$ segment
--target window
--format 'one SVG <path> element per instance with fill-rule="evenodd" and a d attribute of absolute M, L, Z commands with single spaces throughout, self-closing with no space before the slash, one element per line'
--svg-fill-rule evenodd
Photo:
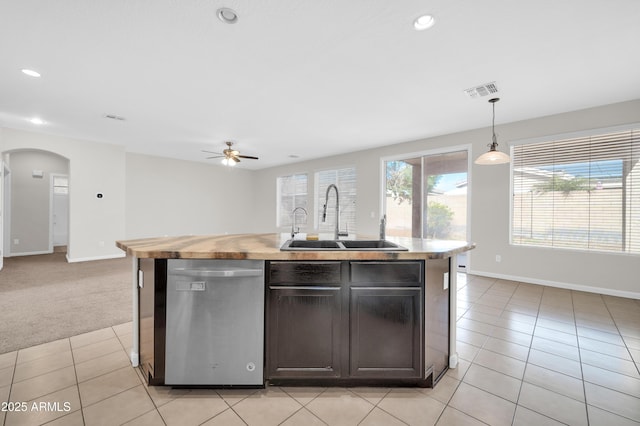
<path fill-rule="evenodd" d="M 276 218 L 278 227 L 292 226 L 292 213 L 295 208 L 300 207 L 307 210 L 307 174 L 294 174 L 296 175 L 283 176 L 277 178 L 277 213 Z M 302 226 L 307 225 L 307 216 L 302 212 L 296 214 L 296 224 Z"/>
<path fill-rule="evenodd" d="M 387 235 L 430 239 L 467 240 L 467 186 L 468 154 L 467 150 L 405 157 L 384 162 L 385 178 L 385 191 L 384 212 L 387 216 Z"/>
<path fill-rule="evenodd" d="M 335 192 L 332 190 L 329 194 L 327 209 L 326 221 L 322 222 L 323 207 L 325 203 L 326 193 L 327 189 L 330 184 L 335 184 L 339 190 L 340 206 L 340 232 L 356 233 L 356 171 L 354 167 L 349 167 L 340 169 L 320 171 L 315 173 L 315 190 L 317 203 L 314 216 L 318 231 L 325 233 L 333 233 L 335 228 Z"/>
<path fill-rule="evenodd" d="M 511 236 L 513 244 L 617 252 L 640 253 L 640 129 L 582 137 L 516 145 L 512 147 L 512 182 L 513 188 Z"/>

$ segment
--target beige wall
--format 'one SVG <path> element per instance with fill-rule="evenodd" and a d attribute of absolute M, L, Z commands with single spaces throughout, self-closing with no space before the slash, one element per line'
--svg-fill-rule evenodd
<path fill-rule="evenodd" d="M 513 246 L 509 242 L 510 196 L 510 165 L 480 166 L 474 164 L 469 174 L 471 240 L 478 245 L 470 254 L 468 271 L 483 275 L 640 298 L 638 279 L 640 275 L 640 259 L 636 256 Z M 378 230 L 381 189 L 381 158 L 431 150 L 440 150 L 444 147 L 468 145 L 472 147 L 471 157 L 475 158 L 485 151 L 490 137 L 490 129 L 485 128 L 346 154 L 261 170 L 254 173 L 255 205 L 260 207 L 262 213 L 255 217 L 255 231 L 277 231 L 275 218 L 276 178 L 282 175 L 305 172 L 310 173 L 309 191 L 313 190 L 313 172 L 320 169 L 355 164 L 358 177 L 357 222 L 359 232 L 377 236 Z M 507 150 L 508 142 L 640 122 L 640 99 L 627 102 L 496 126 L 501 150 Z M 502 262 L 496 262 L 496 255 L 501 255 Z"/>
<path fill-rule="evenodd" d="M 252 203 L 251 172 L 243 170 L 185 161 L 128 153 L 126 157 L 126 221 L 125 225 L 127 238 L 136 238 L 172 235 L 242 233 L 252 229 L 253 216 Z"/>

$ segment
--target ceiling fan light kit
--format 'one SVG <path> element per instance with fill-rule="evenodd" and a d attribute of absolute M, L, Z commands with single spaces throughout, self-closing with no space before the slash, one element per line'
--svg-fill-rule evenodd
<path fill-rule="evenodd" d="M 221 162 L 223 165 L 233 167 L 242 160 L 239 159 L 251 159 L 258 160 L 259 158 L 254 156 L 240 155 L 240 152 L 232 148 L 233 142 L 224 142 L 228 147 L 221 152 L 223 153 L 219 153 L 203 150 L 203 152 L 208 153 L 216 154 L 217 155 L 205 158 L 208 159 L 222 158 Z"/>
<path fill-rule="evenodd" d="M 495 132 L 495 103 L 499 101 L 499 98 L 491 98 L 488 102 L 492 104 L 493 109 L 492 130 L 492 143 L 488 145 L 490 147 L 489 151 L 485 153 L 480 156 L 475 160 L 475 164 L 484 165 L 502 164 L 509 163 L 510 159 L 509 155 L 497 150 L 498 143 L 497 142 L 497 138 Z"/>

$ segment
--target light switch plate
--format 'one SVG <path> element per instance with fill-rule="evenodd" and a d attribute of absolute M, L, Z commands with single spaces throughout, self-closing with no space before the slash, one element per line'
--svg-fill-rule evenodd
<path fill-rule="evenodd" d="M 449 287 L 449 272 L 445 272 L 444 275 L 443 286 L 443 290 L 447 290 Z"/>

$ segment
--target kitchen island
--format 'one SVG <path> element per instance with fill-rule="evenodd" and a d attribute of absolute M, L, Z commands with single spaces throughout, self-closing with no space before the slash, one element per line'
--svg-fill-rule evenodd
<path fill-rule="evenodd" d="M 131 359 L 134 366 L 139 364 L 149 384 L 168 385 L 241 385 L 245 382 L 199 382 L 197 372 L 184 382 L 171 380 L 173 350 L 172 337 L 190 332 L 189 325 L 175 323 L 177 319 L 191 316 L 182 307 L 171 313 L 171 292 L 175 285 L 181 298 L 195 294 L 209 284 L 202 281 L 182 280 L 172 283 L 172 270 L 183 270 L 182 264 L 197 265 L 212 260 L 228 265 L 250 262 L 263 268 L 260 314 L 265 320 L 253 341 L 264 336 L 263 359 L 246 362 L 246 370 L 273 384 L 368 385 L 402 385 L 433 386 L 446 370 L 457 365 L 455 345 L 455 295 L 456 283 L 455 258 L 457 254 L 474 248 L 474 244 L 456 241 L 435 241 L 406 238 L 388 238 L 407 251 L 371 250 L 315 250 L 283 251 L 279 249 L 290 236 L 283 234 L 240 234 L 236 235 L 167 237 L 120 241 L 116 245 L 133 257 L 134 337 Z M 202 346 L 216 346 L 200 335 L 180 350 L 189 361 L 190 348 L 195 355 Z M 192 306 L 194 301 L 182 302 L 181 306 Z M 210 369 L 221 369 L 217 360 Z M 239 304 L 232 312 L 247 308 Z M 258 308 L 247 311 L 247 315 L 258 312 Z"/>

